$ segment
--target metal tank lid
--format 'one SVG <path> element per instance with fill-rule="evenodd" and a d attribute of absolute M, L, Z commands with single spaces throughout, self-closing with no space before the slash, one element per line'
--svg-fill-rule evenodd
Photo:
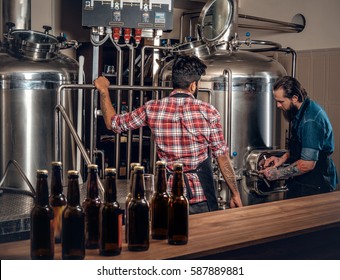
<path fill-rule="evenodd" d="M 235 26 L 237 19 L 237 2 L 234 0 L 209 0 L 202 9 L 198 21 L 197 29 L 200 39 L 196 41 L 185 43 L 175 47 L 172 52 L 175 54 L 194 55 L 201 57 L 208 56 L 214 53 L 219 49 L 221 45 L 225 46 L 233 37 L 235 32 Z"/>
<path fill-rule="evenodd" d="M 28 30 L 14 30 L 5 36 L 7 42 L 8 50 L 11 54 L 18 56 L 27 58 L 33 60 L 47 60 L 55 57 L 59 50 L 59 42 L 57 38 L 49 34 L 36 31 Z"/>
<path fill-rule="evenodd" d="M 198 32 L 202 40 L 203 41 L 208 44 L 215 44 L 224 38 L 224 41 L 229 41 L 234 34 L 234 26 L 237 19 L 237 2 L 234 0 L 209 0 L 205 5 L 202 10 L 199 17 L 198 22 Z"/>
<path fill-rule="evenodd" d="M 203 42 L 201 41 L 191 41 L 193 42 L 188 42 L 177 46 L 173 48 L 172 53 L 176 55 L 176 54 L 187 55 L 196 55 L 197 57 L 201 57 L 209 55 L 213 53 L 212 48 Z"/>

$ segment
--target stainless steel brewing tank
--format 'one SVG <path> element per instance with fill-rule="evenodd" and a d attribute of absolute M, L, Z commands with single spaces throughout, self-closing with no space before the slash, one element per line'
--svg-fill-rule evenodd
<path fill-rule="evenodd" d="M 37 169 L 46 169 L 50 171 L 51 163 L 54 159 L 54 121 L 55 107 L 57 103 L 56 96 L 57 89 L 61 84 L 77 83 L 78 62 L 58 52 L 53 53 L 53 58 L 37 60 L 15 55 L 12 51 L 8 52 L 5 48 L 0 54 L 0 86 L 0 148 L 0 177 L 4 174 L 6 166 L 10 160 L 16 160 L 33 186 L 35 186 Z M 27 188 L 26 184 L 15 168 L 10 168 L 3 185 L 18 188 Z M 65 136 L 62 141 L 64 171 L 72 168 L 72 148 L 69 136 Z M 69 112 L 77 113 L 72 100 L 77 97 L 64 93 L 62 100 L 63 104 Z"/>
<path fill-rule="evenodd" d="M 205 51 L 199 57 L 207 66 L 206 75 L 202 77 L 201 84 L 201 88 L 205 88 L 212 89 L 211 103 L 215 106 L 220 113 L 225 136 L 236 173 L 241 176 L 242 175 L 246 157 L 252 149 L 267 149 L 278 148 L 280 145 L 280 115 L 273 100 L 272 87 L 275 81 L 280 77 L 286 75 L 286 71 L 281 64 L 272 58 L 262 54 L 245 51 L 239 51 L 230 53 L 226 51 L 216 51 L 211 54 Z M 163 85 L 167 85 L 171 84 L 171 74 L 172 60 L 162 68 L 161 81 Z M 229 87 L 228 78 L 229 74 L 231 82 L 231 93 L 228 89 Z M 209 100 L 203 95 L 199 95 L 200 99 Z M 190 55 L 190 49 L 184 53 Z"/>

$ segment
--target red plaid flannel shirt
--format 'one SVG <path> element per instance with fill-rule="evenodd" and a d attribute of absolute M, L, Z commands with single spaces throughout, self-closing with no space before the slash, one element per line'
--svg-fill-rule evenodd
<path fill-rule="evenodd" d="M 169 96 L 159 100 L 150 100 L 144 105 L 131 112 L 114 116 L 112 119 L 112 128 L 114 132 L 119 133 L 133 129 L 137 129 L 143 126 L 149 126 L 154 137 L 157 149 L 158 158 L 167 162 L 167 167 L 171 172 L 174 163 L 179 162 L 183 163 L 183 172 L 196 169 L 198 164 L 203 161 L 208 157 L 208 150 L 210 147 L 212 156 L 216 158 L 226 153 L 228 149 L 225 142 L 220 121 L 220 114 L 212 105 L 194 98 L 193 94 L 187 93 L 189 98 L 171 97 L 178 92 L 173 91 Z M 204 193 L 199 181 L 197 174 L 190 173 L 186 173 L 193 196 L 189 203 L 197 203 L 206 200 Z M 172 181 L 171 175 L 168 181 L 168 190 L 170 193 Z"/>

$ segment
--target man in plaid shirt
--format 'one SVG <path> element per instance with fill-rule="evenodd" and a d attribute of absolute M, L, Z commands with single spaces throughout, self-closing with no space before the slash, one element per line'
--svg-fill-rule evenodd
<path fill-rule="evenodd" d="M 116 114 L 111 102 L 108 88 L 110 82 L 104 77 L 99 77 L 93 82 L 99 91 L 101 107 L 106 127 L 118 133 L 139 128 L 143 126 L 149 126 L 154 137 L 157 149 L 157 154 L 159 159 L 167 162 L 167 168 L 171 174 L 174 162 L 182 162 L 186 183 L 185 194 L 189 201 L 190 205 L 189 209 L 191 214 L 218 210 L 217 199 L 214 186 L 213 175 L 209 150 L 211 154 L 217 161 L 222 174 L 231 192 L 230 207 L 240 207 L 242 204 L 237 187 L 236 179 L 228 153 L 228 149 L 223 136 L 219 113 L 212 105 L 197 99 L 200 77 L 205 74 L 206 65 L 195 56 L 178 56 L 173 65 L 172 72 L 173 90 L 169 96 L 159 100 L 151 100 L 133 111 L 123 114 Z M 168 191 L 172 182 L 172 175 L 168 181 Z"/>

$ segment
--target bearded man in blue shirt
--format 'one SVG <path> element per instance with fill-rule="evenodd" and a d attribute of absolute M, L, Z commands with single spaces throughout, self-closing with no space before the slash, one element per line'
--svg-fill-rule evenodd
<path fill-rule="evenodd" d="M 309 99 L 306 91 L 296 79 L 289 76 L 285 76 L 277 81 L 273 87 L 274 98 L 278 108 L 282 110 L 285 117 L 291 124 L 291 129 L 288 152 L 280 157 L 271 157 L 266 160 L 264 165 L 265 169 L 261 171 L 268 180 L 286 179 L 288 189 L 287 198 L 291 198 L 315 194 L 330 192 L 335 190 L 338 179 L 337 172 L 331 156 L 334 150 L 334 139 L 332 126 L 326 113 L 316 102 Z M 288 163 L 288 166 L 282 167 L 283 163 Z"/>

